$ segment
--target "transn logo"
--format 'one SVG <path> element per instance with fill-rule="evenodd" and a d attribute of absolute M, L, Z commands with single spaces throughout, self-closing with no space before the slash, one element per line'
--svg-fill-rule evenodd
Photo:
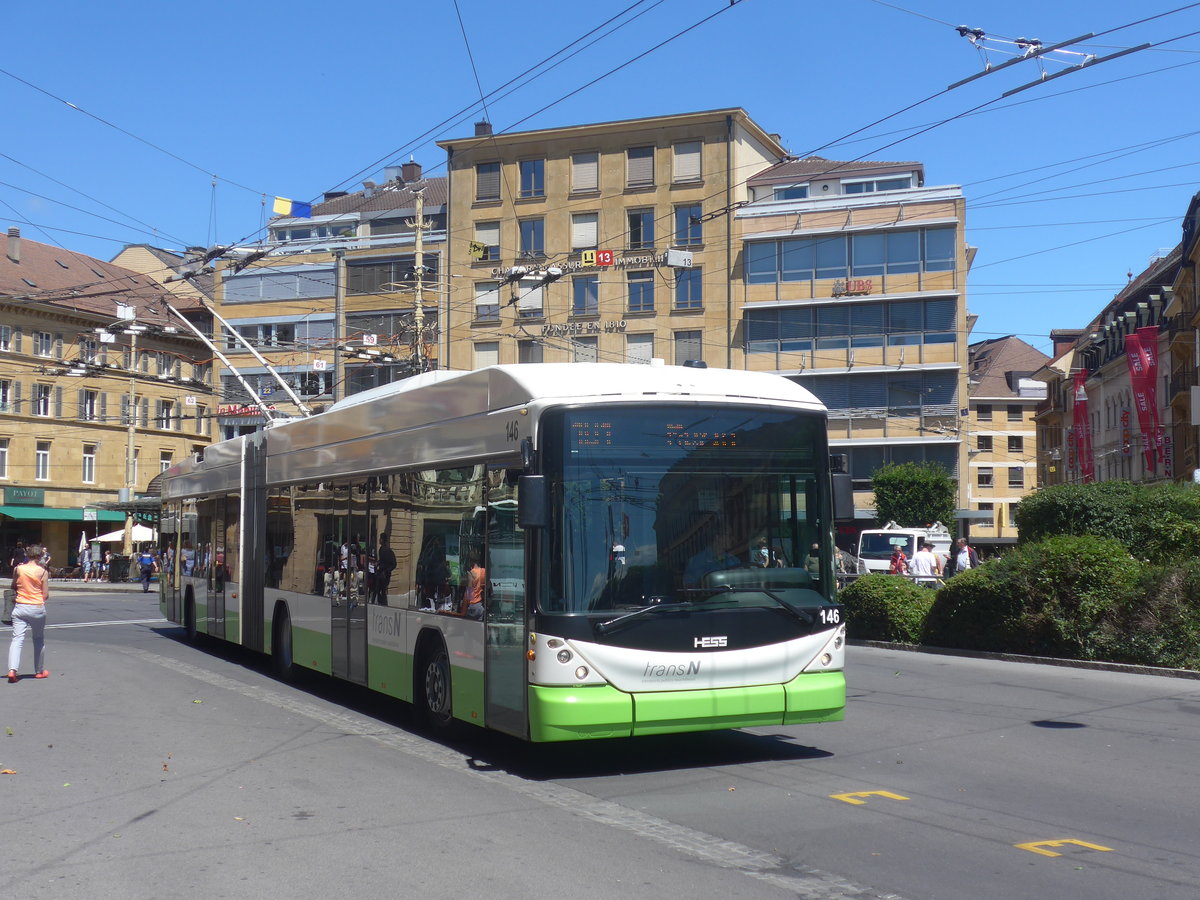
<path fill-rule="evenodd" d="M 727 636 L 704 636 L 704 637 L 694 637 L 694 648 L 722 648 L 727 647 Z"/>

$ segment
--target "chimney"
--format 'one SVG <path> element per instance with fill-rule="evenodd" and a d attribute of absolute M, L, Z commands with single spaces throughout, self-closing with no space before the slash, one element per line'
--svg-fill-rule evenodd
<path fill-rule="evenodd" d="M 362 182 L 364 190 L 364 195 L 367 199 L 373 197 L 375 191 L 376 185 L 375 181 L 368 180 Z"/>
<path fill-rule="evenodd" d="M 401 166 L 402 172 L 402 178 L 405 183 L 412 183 L 421 180 L 422 176 L 422 165 L 411 160 Z"/>
<path fill-rule="evenodd" d="M 489 121 L 480 121 L 475 123 L 475 136 L 487 136 L 493 134 L 492 125 Z"/>
<path fill-rule="evenodd" d="M 328 201 L 347 196 L 347 191 L 326 191 L 323 196 L 324 201 Z"/>
<path fill-rule="evenodd" d="M 20 264 L 21 260 L 21 245 L 20 232 L 19 227 L 9 227 L 7 234 L 8 235 L 7 252 L 7 256 L 12 262 Z"/>
<path fill-rule="evenodd" d="M 198 246 L 190 246 L 185 248 L 183 256 L 185 265 L 197 262 L 205 256 L 207 252 L 207 248 Z"/>
<path fill-rule="evenodd" d="M 403 183 L 404 180 L 403 175 L 402 166 L 393 166 L 384 167 L 384 183 L 395 182 Z"/>

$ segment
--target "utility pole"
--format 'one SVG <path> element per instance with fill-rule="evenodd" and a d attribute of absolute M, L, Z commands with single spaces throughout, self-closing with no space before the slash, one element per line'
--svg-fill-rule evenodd
<path fill-rule="evenodd" d="M 118 317 L 124 320 L 128 326 L 126 330 L 130 337 L 130 355 L 126 454 L 124 502 L 133 503 L 136 488 L 135 449 L 137 407 L 137 372 L 138 366 L 137 345 L 138 327 L 133 324 L 135 311 L 133 307 L 124 307 L 118 306 Z M 132 555 L 133 543 L 132 537 L 133 519 L 133 512 L 126 512 L 123 546 L 123 553 L 128 557 Z"/>
<path fill-rule="evenodd" d="M 415 190 L 415 255 L 414 266 L 416 278 L 415 293 L 416 305 L 414 314 L 415 340 L 413 353 L 417 374 L 425 372 L 424 345 L 423 281 L 424 271 L 423 234 L 426 224 L 423 217 L 423 187 Z"/>
<path fill-rule="evenodd" d="M 345 341 L 345 303 L 346 289 L 345 285 L 346 273 L 344 250 L 338 249 L 333 252 L 336 268 L 335 289 L 334 330 L 334 378 L 332 388 L 332 398 L 335 403 L 345 395 L 343 382 L 345 371 L 342 347 Z"/>

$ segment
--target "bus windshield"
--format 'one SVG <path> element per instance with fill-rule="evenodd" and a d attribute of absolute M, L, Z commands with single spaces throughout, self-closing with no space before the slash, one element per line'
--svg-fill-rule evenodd
<path fill-rule="evenodd" d="M 719 583 L 725 590 L 754 578 L 753 569 L 776 570 L 758 575 L 758 584 L 801 585 L 829 594 L 821 582 L 830 548 L 822 479 L 828 478 L 823 415 L 757 408 L 681 404 L 566 411 L 548 416 L 543 421 L 545 471 L 551 484 L 555 521 L 544 542 L 545 576 L 541 581 L 540 604 L 545 612 L 583 612 L 638 608 L 659 603 L 692 601 L 701 588 Z"/>

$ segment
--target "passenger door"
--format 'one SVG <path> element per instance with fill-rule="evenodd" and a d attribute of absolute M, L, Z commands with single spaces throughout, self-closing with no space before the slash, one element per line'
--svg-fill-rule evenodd
<path fill-rule="evenodd" d="M 486 526 L 485 663 L 486 723 L 491 728 L 521 737 L 527 737 L 527 617 L 524 532 L 517 528 L 517 471 L 500 470 L 488 470 L 486 482 Z"/>

